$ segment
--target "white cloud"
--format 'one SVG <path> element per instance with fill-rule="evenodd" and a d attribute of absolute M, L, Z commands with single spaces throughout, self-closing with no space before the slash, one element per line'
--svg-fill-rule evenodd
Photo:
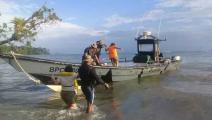
<path fill-rule="evenodd" d="M 70 23 L 66 22 L 59 22 L 55 24 L 47 24 L 43 26 L 42 25 L 42 30 L 40 32 L 38 36 L 39 39 L 46 40 L 54 39 L 58 38 L 59 40 L 59 38 L 70 37 L 70 38 L 74 36 L 79 36 L 80 38 L 80 35 L 97 36 L 102 36 L 110 31 L 104 30 L 97 30 L 86 28 L 85 27 Z"/>
<path fill-rule="evenodd" d="M 31 3 L 32 4 L 19 4 L 15 2 L 6 0 L 1 0 L 0 3 L 1 7 L 0 8 L 1 17 L 0 15 L 0 22 L 4 22 L 8 23 L 9 22 L 15 17 L 26 17 L 30 15 L 37 6 L 36 5 Z"/>
<path fill-rule="evenodd" d="M 59 22 L 59 23 L 51 25 L 49 24 L 44 25 L 42 30 L 39 35 L 39 38 L 44 39 L 53 38 L 57 38 L 69 36 L 85 35 L 94 36 L 101 36 L 108 32 L 107 30 L 97 30 L 89 28 L 85 28 L 85 27 L 70 23 L 71 22 Z M 35 10 L 39 8 L 38 5 L 34 4 L 31 0 L 24 0 L 22 1 L 23 3 L 12 1 L 4 0 L 0 0 L 0 6 L 1 4 L 0 11 L 1 15 L 0 17 L 0 21 L 3 22 L 10 23 L 11 20 L 15 17 L 24 17 L 26 18 L 32 14 Z M 64 21 L 69 21 L 77 18 L 73 17 L 69 17 Z M 54 4 L 54 2 L 49 2 L 46 4 Z"/>
<path fill-rule="evenodd" d="M 208 20 L 210 19 L 205 20 L 205 22 L 210 26 L 208 27 L 212 27 L 212 19 Z"/>
<path fill-rule="evenodd" d="M 187 15 L 185 16 L 195 18 L 200 17 L 202 17 L 200 18 L 210 15 L 211 17 L 211 14 L 208 14 L 212 12 L 212 5 L 210 0 L 163 0 L 155 6 L 159 9 L 167 10 L 165 11 L 169 14 L 174 13 L 178 13 L 178 15 L 174 17 L 178 17 L 177 16 L 181 17 L 180 15 Z"/>
<path fill-rule="evenodd" d="M 86 47 L 97 40 L 103 38 L 104 35 L 109 33 L 109 31 L 105 30 L 97 30 L 89 28 L 88 28 L 74 24 L 65 22 L 60 22 L 56 24 L 46 25 L 42 26 L 43 30 L 39 32 L 37 39 L 37 40 L 32 44 L 36 46 L 48 48 L 52 53 L 82 53 L 85 47 Z"/>
<path fill-rule="evenodd" d="M 104 26 L 109 28 L 114 29 L 113 27 L 117 27 L 130 26 L 135 29 L 144 30 L 147 28 L 153 32 L 151 33 L 156 33 L 153 31 L 157 31 L 158 27 L 157 27 L 160 18 L 162 19 L 161 32 L 161 36 L 169 36 L 168 38 L 169 45 L 165 46 L 171 50 L 173 49 L 177 50 L 179 49 L 192 50 L 196 49 L 197 50 L 200 48 L 199 45 L 205 46 L 204 49 L 210 46 L 204 43 L 212 43 L 207 39 L 211 37 L 212 25 L 212 7 L 211 0 L 159 0 L 157 4 L 153 8 L 149 10 L 141 16 L 124 16 L 114 15 L 106 19 Z M 183 44 L 186 42 L 192 44 Z M 205 42 L 199 42 L 200 40 Z"/>
<path fill-rule="evenodd" d="M 155 21 L 156 22 L 159 22 L 160 17 L 162 20 L 163 25 L 172 26 L 167 28 L 167 30 L 168 30 L 172 29 L 173 31 L 178 30 L 175 28 L 181 27 L 185 27 L 185 29 L 192 29 L 192 26 L 196 28 L 197 23 L 199 26 L 199 28 L 203 28 L 211 24 L 212 16 L 212 5 L 210 1 L 211 0 L 160 0 L 155 6 L 153 9 L 145 13 L 141 16 L 126 17 L 126 16 L 113 15 L 107 18 L 106 22 L 103 26 L 107 28 L 118 27 L 116 26 L 133 25 L 133 24 L 146 26 L 148 23 L 153 25 Z M 152 26 L 147 26 L 149 27 L 151 27 Z M 189 27 L 186 26 L 190 25 L 189 26 Z"/>
<path fill-rule="evenodd" d="M 136 29 L 142 30 L 148 28 L 154 33 L 153 31 L 157 31 L 160 17 L 162 20 L 161 32 L 167 33 L 171 31 L 174 35 L 171 36 L 173 41 L 177 39 L 181 40 L 185 40 L 185 36 L 180 35 L 186 31 L 187 39 L 192 39 L 193 35 L 201 36 L 204 40 L 204 35 L 211 32 L 212 20 L 212 5 L 210 0 L 158 0 L 158 3 L 153 6 L 145 13 L 133 16 L 122 16 L 118 13 L 112 15 L 105 19 L 105 24 L 103 25 L 106 29 L 95 29 L 102 26 L 97 26 L 97 25 L 93 28 L 84 27 L 77 24 L 74 24 L 70 21 L 76 20 L 76 18 L 71 16 L 64 19 L 64 22 L 52 25 L 45 25 L 45 26 L 38 36 L 38 39 L 35 43 L 36 45 L 44 47 L 48 47 L 52 50 L 58 51 L 66 47 L 67 53 L 70 48 L 75 50 L 82 50 L 85 46 L 107 34 L 110 40 L 114 40 L 119 39 L 121 40 L 130 39 L 136 34 Z M 10 20 L 16 16 L 28 18 L 39 6 L 35 4 L 30 0 L 23 0 L 28 3 L 24 5 L 22 0 L 18 0 L 22 3 L 18 3 L 14 0 L 0 0 L 0 12 L 3 16 L 0 16 L 0 21 L 10 22 Z M 127 29 L 123 29 L 118 33 L 116 31 L 118 27 L 122 27 L 127 25 Z M 135 32 L 130 35 L 126 33 L 134 31 Z M 128 42 L 123 42 L 122 44 L 128 45 Z M 109 29 L 114 32 L 109 34 L 111 32 L 107 30 Z M 47 3 L 50 4 L 57 4 L 52 2 Z M 199 31 L 204 32 L 205 34 L 197 32 Z M 178 32 L 177 36 L 174 34 Z M 118 34 L 123 32 L 125 34 Z M 136 9 L 131 9 L 132 11 Z M 191 35 L 191 31 L 193 34 Z M 209 31 L 206 30 L 209 29 Z M 78 44 L 78 46 L 75 45 Z"/>
<path fill-rule="evenodd" d="M 71 22 L 73 20 L 78 19 L 75 17 L 69 17 L 62 20 L 65 21 Z"/>
<path fill-rule="evenodd" d="M 45 25 L 45 27 L 43 27 L 43 29 L 40 34 L 40 36 L 41 34 L 43 39 L 50 38 L 54 38 L 52 37 L 58 38 L 62 36 L 71 36 L 75 35 L 84 34 L 94 36 L 102 35 L 102 33 L 108 32 L 103 30 L 98 30 L 90 29 L 74 24 L 66 22 L 60 22 L 60 23 L 52 25 Z M 23 4 L 17 3 L 13 1 L 0 0 L 0 6 L 1 4 L 0 11 L 1 15 L 0 17 L 0 21 L 3 22 L 10 23 L 11 20 L 15 17 L 24 17 L 26 18 L 32 14 L 33 12 L 34 11 L 39 8 L 38 6 L 32 3 L 30 3 L 30 0 L 27 0 L 23 1 L 29 3 L 27 4 Z M 76 19 L 75 17 L 70 17 L 65 20 L 71 20 Z M 52 2 L 51 4 L 53 4 Z M 49 35 L 50 34 L 52 35 Z"/>
<path fill-rule="evenodd" d="M 178 7 L 183 5 L 185 1 L 186 0 L 161 0 L 156 6 L 164 8 L 168 7 L 166 8 L 173 7 Z"/>
<path fill-rule="evenodd" d="M 81 50 L 83 50 L 86 45 L 90 44 L 91 40 L 96 40 L 103 37 L 104 36 L 110 32 L 108 30 L 91 28 L 84 27 L 70 22 L 70 21 L 77 18 L 74 17 L 70 17 L 64 20 L 69 22 L 59 22 L 56 24 L 46 24 L 42 26 L 41 25 L 41 29 L 38 34 L 37 39 L 33 44 L 36 46 L 41 46 L 49 49 L 54 52 L 56 51 L 57 52 L 61 50 L 59 49 L 66 49 L 68 53 L 70 48 L 70 47 L 75 48 L 72 52 L 78 52 Z M 32 3 L 29 2 L 32 0 L 25 0 L 20 2 L 27 2 L 27 4 L 21 3 L 17 3 L 16 1 L 12 1 L 0 0 L 0 6 L 1 4 L 0 11 L 1 15 L 0 17 L 0 21 L 3 22 L 9 23 L 14 17 L 22 17 L 26 18 L 32 14 L 33 12 L 39 8 L 39 5 L 36 5 Z M 87 40 L 89 40 L 89 44 L 88 42 Z M 50 3 L 53 4 L 55 3 Z"/>
<path fill-rule="evenodd" d="M 154 21 L 160 19 L 161 17 L 164 13 L 164 11 L 159 9 L 156 9 L 152 10 L 147 13 L 141 18 L 140 17 L 140 21 Z"/>
<path fill-rule="evenodd" d="M 212 13 L 212 5 L 210 1 L 208 0 L 160 0 L 160 2 L 159 3 L 155 5 L 155 9 L 159 9 L 165 11 L 163 17 L 162 16 L 163 24 L 166 24 L 167 27 L 166 28 L 167 31 L 171 30 L 172 31 L 184 30 L 184 31 L 188 30 L 188 31 L 197 29 L 201 30 L 206 29 L 208 29 L 208 25 L 211 24 L 211 20 L 212 16 L 211 11 Z"/>
<path fill-rule="evenodd" d="M 103 26 L 107 28 L 109 28 L 125 24 L 136 23 L 141 23 L 147 21 L 153 21 L 158 19 L 163 14 L 163 10 L 156 9 L 154 10 L 153 10 L 145 14 L 141 17 L 126 17 L 117 15 L 113 15 L 107 18 L 106 17 L 106 22 Z"/>
<path fill-rule="evenodd" d="M 193 11 L 196 10 L 208 10 L 212 8 L 211 1 L 209 0 L 191 0 L 186 3 L 188 4 L 184 4 L 184 6 L 193 10 Z"/>
<path fill-rule="evenodd" d="M 124 17 L 117 15 L 113 15 L 107 18 L 106 19 L 106 23 L 102 26 L 109 28 L 109 27 L 113 27 L 119 25 L 130 23 L 134 22 L 135 21 L 137 20 L 129 17 Z"/>

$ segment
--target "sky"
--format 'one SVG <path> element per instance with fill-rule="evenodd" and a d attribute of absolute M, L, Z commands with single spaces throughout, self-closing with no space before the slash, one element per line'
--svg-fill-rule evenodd
<path fill-rule="evenodd" d="M 49 8 L 53 8 L 57 14 L 62 20 L 60 23 L 49 25 L 44 25 L 42 29 L 40 30 L 35 42 L 33 42 L 33 46 L 48 48 L 51 53 L 62 53 L 66 54 L 75 53 L 82 53 L 85 48 L 96 41 L 101 39 L 108 45 L 112 42 L 116 42 L 118 46 L 122 48 L 122 52 L 129 53 L 136 53 L 136 44 L 135 37 L 142 33 L 144 31 L 151 31 L 152 34 L 162 39 L 166 38 L 168 40 L 161 43 L 161 51 L 205 51 L 212 50 L 211 44 L 212 44 L 212 20 L 212 0 L 0 0 L 0 23 L 5 22 L 10 24 L 12 19 L 15 17 L 20 17 L 27 18 L 44 4 L 46 4 Z"/>

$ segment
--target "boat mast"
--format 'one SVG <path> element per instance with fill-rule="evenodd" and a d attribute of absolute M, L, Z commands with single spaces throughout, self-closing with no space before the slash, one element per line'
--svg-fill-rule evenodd
<path fill-rule="evenodd" d="M 155 52 L 156 51 L 155 61 L 158 62 L 159 62 L 160 49 L 159 42 L 160 32 L 162 20 L 162 17 L 160 17 L 158 28 L 158 38 L 157 36 L 158 39 L 156 48 Z"/>

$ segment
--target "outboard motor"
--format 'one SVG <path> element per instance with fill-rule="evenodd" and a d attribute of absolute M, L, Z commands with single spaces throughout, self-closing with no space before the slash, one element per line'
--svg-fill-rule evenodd
<path fill-rule="evenodd" d="M 172 56 L 172 60 L 177 61 L 181 61 L 181 57 L 179 56 Z"/>

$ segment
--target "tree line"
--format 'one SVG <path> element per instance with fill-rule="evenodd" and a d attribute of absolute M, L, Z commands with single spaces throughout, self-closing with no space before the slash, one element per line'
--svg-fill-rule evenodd
<path fill-rule="evenodd" d="M 23 46 L 7 45 L 0 45 L 0 53 L 8 54 L 11 52 L 9 51 L 14 51 L 16 53 L 28 55 L 35 55 L 46 54 L 44 55 L 50 54 L 49 50 L 45 48 L 38 47 L 26 46 L 27 45 Z"/>

